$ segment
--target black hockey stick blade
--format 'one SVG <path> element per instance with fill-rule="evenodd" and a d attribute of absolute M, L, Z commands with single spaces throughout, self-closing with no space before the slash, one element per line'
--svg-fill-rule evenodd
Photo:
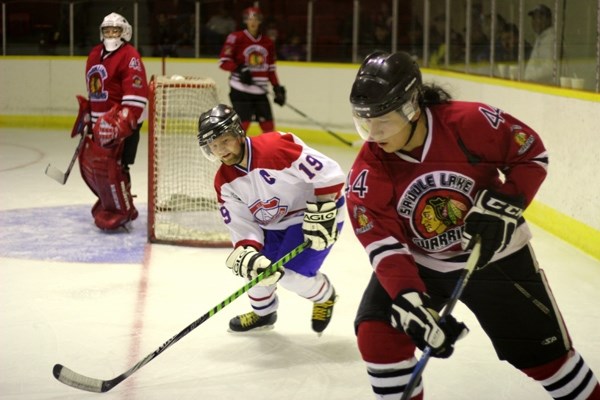
<path fill-rule="evenodd" d="M 469 280 L 472 273 L 475 269 L 480 256 L 481 243 L 479 237 L 477 237 L 476 242 L 452 294 L 449 301 L 440 314 L 440 320 L 451 314 Z M 414 368 L 410 378 L 402 394 L 401 400 L 409 400 L 411 397 L 414 390 L 418 385 L 421 380 L 421 377 L 428 362 L 431 357 L 432 348 L 427 346 Z"/>
<path fill-rule="evenodd" d="M 53 368 L 53 374 L 56 379 L 64 384 L 81 390 L 98 393 L 103 393 L 109 391 L 159 355 L 167 349 L 225 307 L 264 279 L 272 274 L 311 245 L 310 241 L 306 241 L 295 248 L 271 265 L 260 274 L 214 307 L 198 319 L 193 322 L 176 335 L 167 341 L 128 370 L 113 379 L 103 380 L 89 377 L 78 373 L 60 364 L 56 364 Z"/>

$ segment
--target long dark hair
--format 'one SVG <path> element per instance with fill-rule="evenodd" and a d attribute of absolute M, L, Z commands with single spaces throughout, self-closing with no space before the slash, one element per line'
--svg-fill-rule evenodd
<path fill-rule="evenodd" d="M 452 96 L 447 91 L 443 89 L 439 86 L 434 84 L 423 84 L 419 89 L 419 106 L 423 107 L 429 105 L 431 105 L 447 103 L 452 100 Z"/>

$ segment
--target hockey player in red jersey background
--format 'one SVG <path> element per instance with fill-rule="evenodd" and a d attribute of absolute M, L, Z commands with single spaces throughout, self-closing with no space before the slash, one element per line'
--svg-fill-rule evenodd
<path fill-rule="evenodd" d="M 451 295 L 475 240 L 481 240 L 481 256 L 460 300 L 472 311 L 493 345 L 499 359 L 506 361 L 543 386 L 551 399 L 600 400 L 600 389 L 597 379 L 573 344 L 542 269 L 538 265 L 530 243 L 531 234 L 521 212 L 529 205 L 546 176 L 548 156 L 540 136 L 530 127 L 510 114 L 487 104 L 451 100 L 450 94 L 437 86 L 423 84 L 420 69 L 407 53 L 376 52 L 364 58 L 349 95 L 356 128 L 365 142 L 353 164 L 347 180 L 347 206 L 355 234 L 369 255 L 374 271 L 361 300 L 355 322 L 357 341 L 376 399 L 400 400 L 417 362 L 414 351 L 429 346 L 433 357 L 448 358 L 453 352 L 455 342 L 468 332 L 466 326 L 450 316 L 440 321 L 438 314 Z M 419 379 L 411 399 L 424 399 L 423 381 Z"/>
<path fill-rule="evenodd" d="M 219 68 L 232 73 L 229 79 L 231 104 L 241 119 L 243 129 L 247 131 L 252 121 L 257 120 L 263 133 L 275 130 L 274 119 L 268 97 L 269 83 L 273 86 L 274 96 L 274 102 L 283 107 L 286 100 L 286 92 L 284 86 L 280 85 L 276 71 L 276 52 L 274 43 L 267 35 L 263 35 L 260 28 L 263 18 L 261 10 L 255 7 L 249 7 L 244 10 L 243 19 L 246 29 L 229 34 L 221 50 L 219 58 Z"/>
<path fill-rule="evenodd" d="M 103 230 L 114 230 L 124 226 L 129 222 L 137 218 L 138 212 L 133 203 L 129 166 L 134 163 L 147 103 L 148 89 L 145 68 L 139 53 L 129 42 L 132 36 L 132 27 L 124 17 L 116 13 L 112 13 L 104 17 L 99 29 L 101 43 L 94 47 L 89 54 L 86 64 L 86 83 L 88 91 L 88 100 L 78 97 L 80 104 L 79 118 L 88 118 L 92 121 L 88 128 L 83 149 L 79 155 L 80 168 L 83 179 L 98 199 L 92 207 L 92 213 L 96 225 Z M 79 134 L 74 127 L 72 136 Z"/>
<path fill-rule="evenodd" d="M 229 325 L 231 332 L 244 332 L 271 328 L 277 319 L 278 301 L 277 287 L 281 286 L 312 302 L 313 310 L 311 321 L 312 329 L 320 335 L 331 321 L 336 295 L 334 287 L 320 269 L 335 242 L 342 227 L 345 213 L 342 191 L 345 175 L 338 163 L 306 145 L 292 133 L 269 132 L 250 138 L 245 135 L 239 117 L 231 107 L 221 103 L 200 115 L 198 139 L 203 153 L 208 159 L 222 163 L 215 176 L 214 183 L 221 214 L 230 233 L 234 249 L 225 262 L 235 275 L 251 280 L 274 261 L 279 259 L 306 240 L 311 240 L 311 246 L 286 264 L 283 275 L 278 271 L 247 291 L 252 311 L 232 318 Z"/>

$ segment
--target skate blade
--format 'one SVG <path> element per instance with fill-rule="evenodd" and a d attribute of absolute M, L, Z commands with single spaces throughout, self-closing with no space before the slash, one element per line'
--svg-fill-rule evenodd
<path fill-rule="evenodd" d="M 256 328 L 246 331 L 234 331 L 229 328 L 228 327 L 228 332 L 231 333 L 238 335 L 241 334 L 246 334 L 261 333 L 272 330 L 274 329 L 274 325 L 267 325 L 260 327 Z"/>

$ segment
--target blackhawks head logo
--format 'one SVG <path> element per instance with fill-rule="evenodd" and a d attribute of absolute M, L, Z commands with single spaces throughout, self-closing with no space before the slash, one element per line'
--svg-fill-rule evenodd
<path fill-rule="evenodd" d="M 474 186 L 474 182 L 470 177 L 450 171 L 432 173 L 418 177 L 407 188 L 400 201 L 399 214 L 408 219 L 412 230 L 413 243 L 427 252 L 438 252 L 446 250 L 460 243 L 464 221 L 468 210 L 472 203 L 470 194 Z"/>

